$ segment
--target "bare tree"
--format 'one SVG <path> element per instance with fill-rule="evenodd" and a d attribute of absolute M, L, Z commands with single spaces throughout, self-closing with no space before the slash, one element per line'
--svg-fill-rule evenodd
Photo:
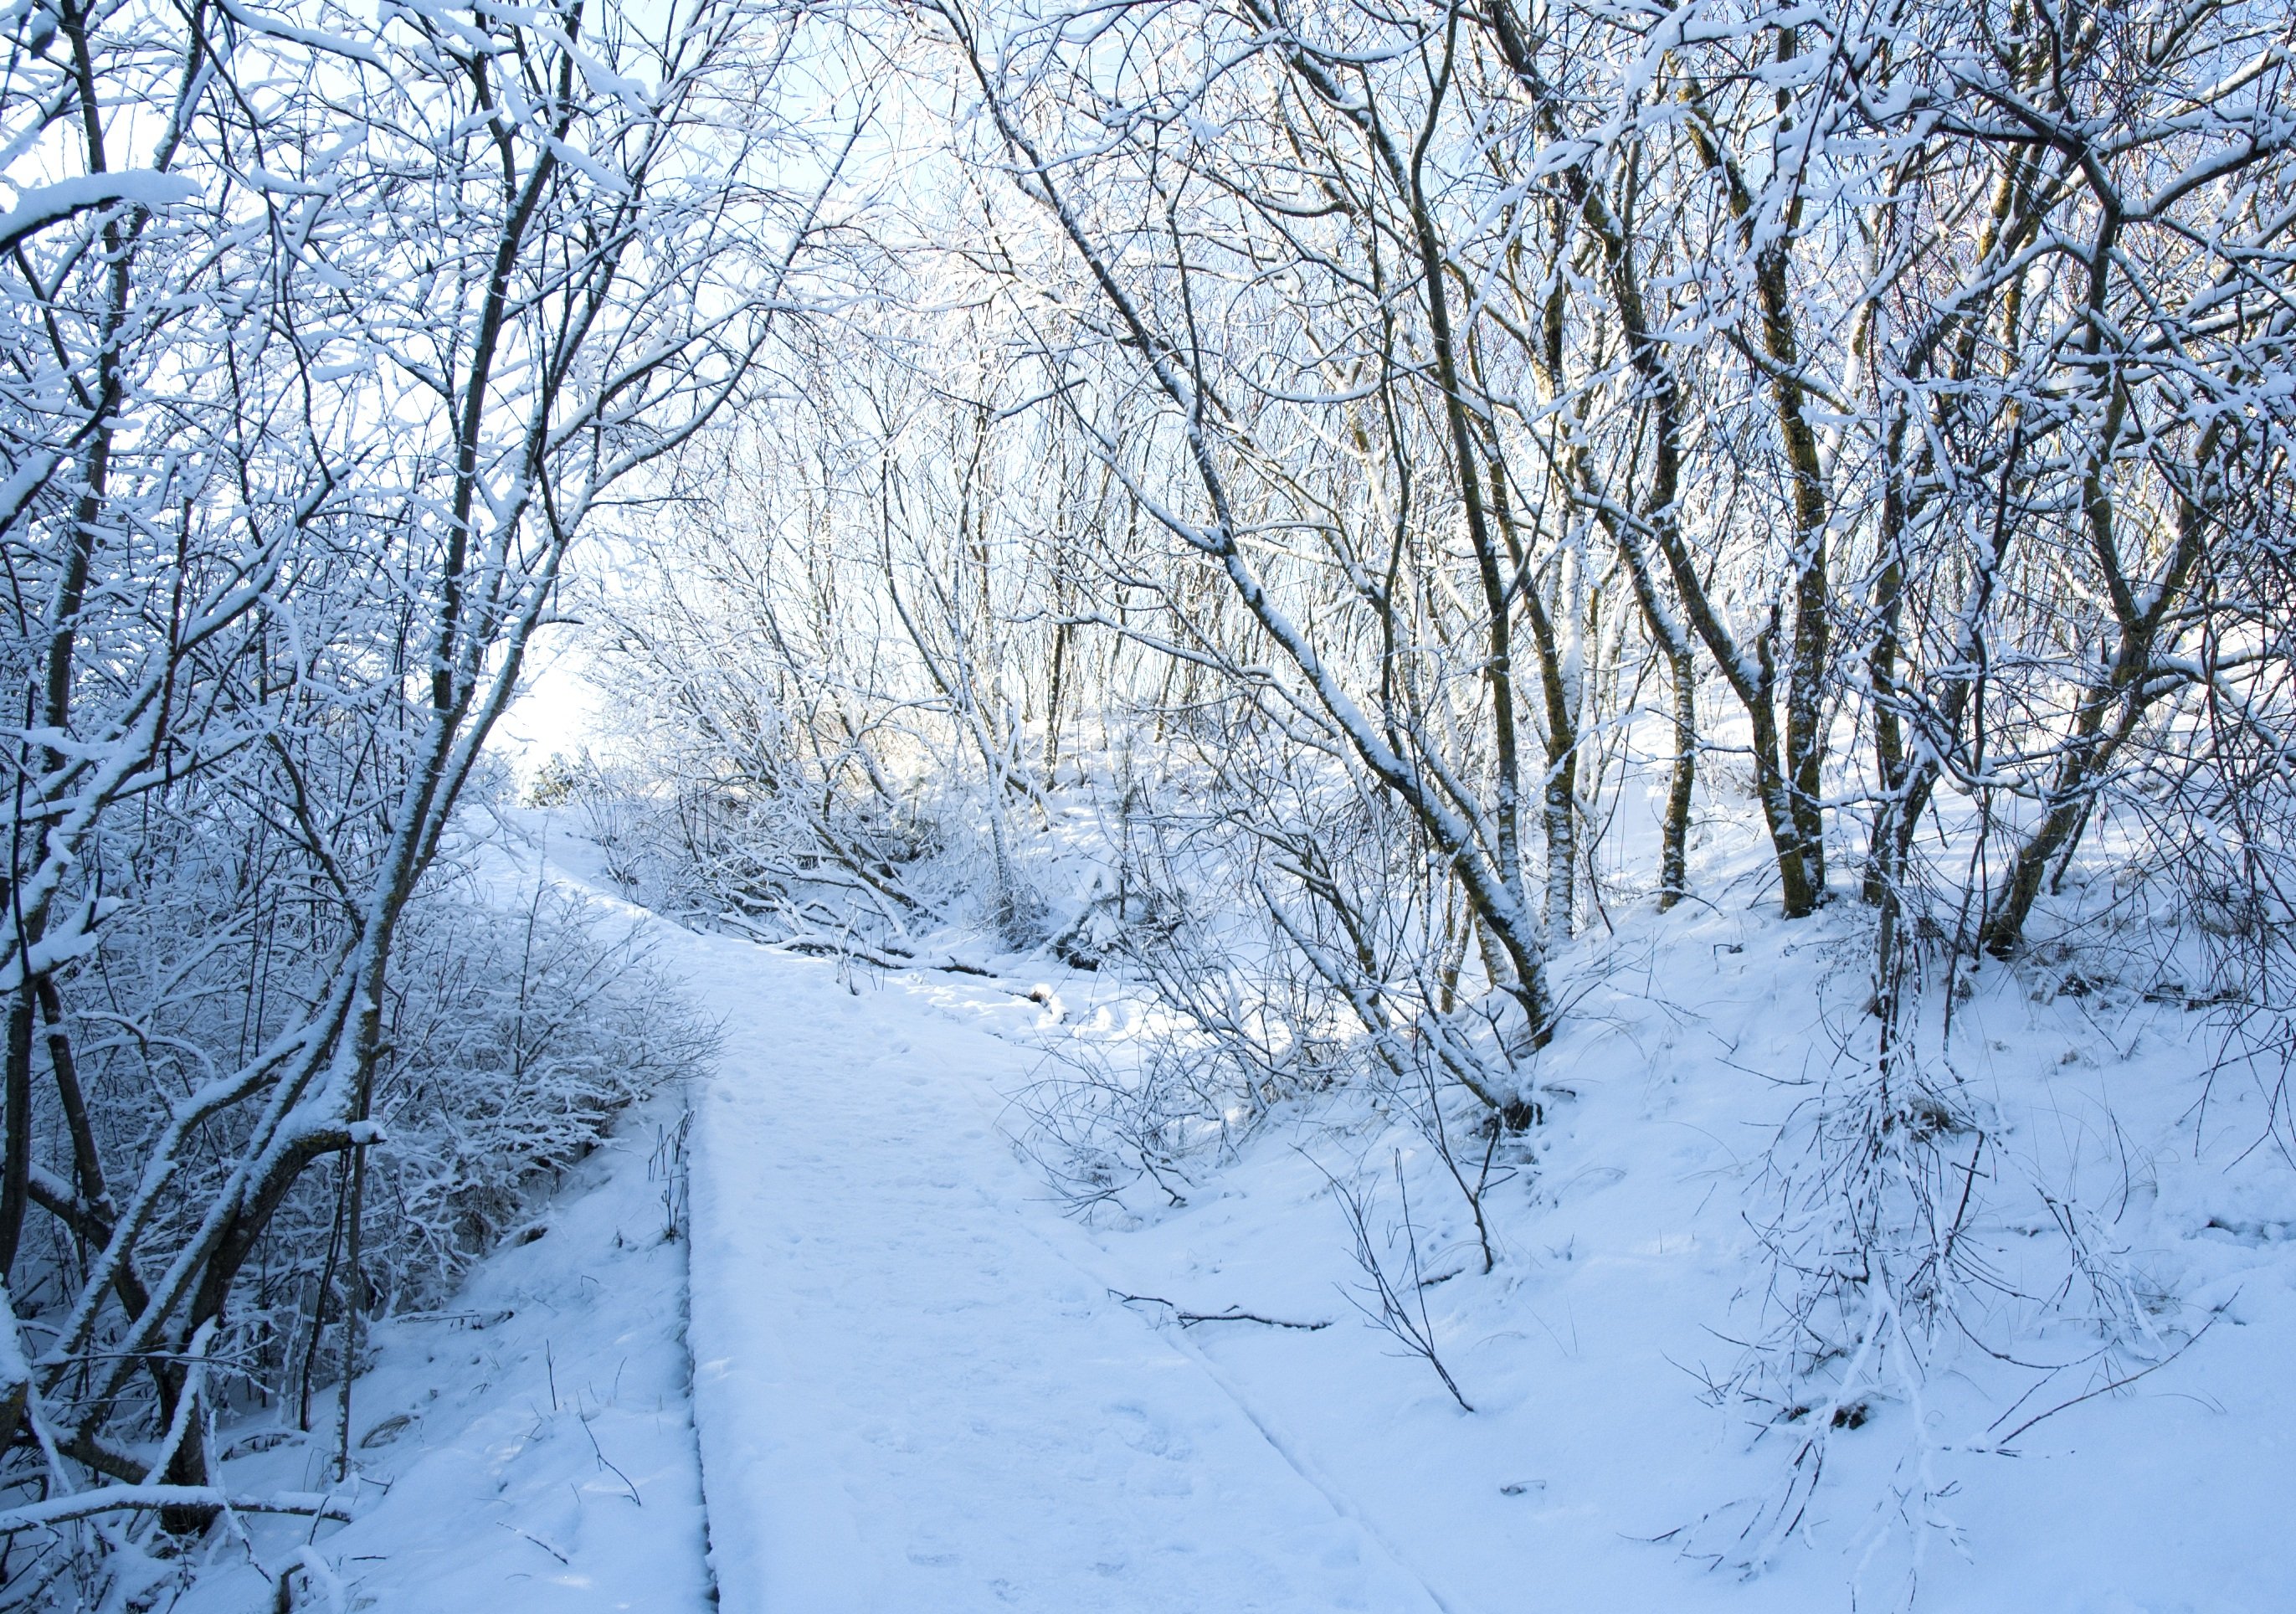
<path fill-rule="evenodd" d="M 570 543 L 747 385 L 818 216 L 767 183 L 784 137 L 766 90 L 801 20 L 770 9 L 704 0 L 660 13 L 414 5 L 362 20 L 320 4 L 293 16 L 209 7 L 65 12 L 53 36 L 24 39 L 5 101 L 18 164 L 45 177 L 10 242 L 12 389 L 4 398 L 12 665 L 20 682 L 5 961 L 12 1002 L 0 1245 L 20 1319 L 35 1296 L 49 1339 L 16 1416 L 35 1421 L 38 1465 L 9 1483 L 121 1481 L 173 1529 L 203 1525 L 222 1499 L 205 1438 L 214 1353 L 271 1223 L 316 1161 L 347 1154 L 354 1362 L 359 1201 L 401 930 L 552 601 Z M 113 1083 L 143 1066 L 144 1129 L 91 1121 L 83 1073 Z M 183 1014 L 234 963 L 243 1013 L 229 1043 Z M 241 881 L 193 946 L 160 920 L 197 910 L 204 872 L 221 866 Z M 22 1241 L 32 1205 L 56 1223 L 37 1256 Z"/>

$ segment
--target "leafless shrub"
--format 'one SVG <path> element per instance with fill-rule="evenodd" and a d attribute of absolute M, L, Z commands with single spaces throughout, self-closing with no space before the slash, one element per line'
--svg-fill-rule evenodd
<path fill-rule="evenodd" d="M 1365 1281 L 1347 1296 L 1370 1324 L 1390 1336 L 1407 1355 L 1424 1360 L 1464 1412 L 1473 1412 L 1439 1355 L 1425 1292 L 1431 1283 L 1423 1268 L 1419 1231 L 1414 1220 L 1399 1153 L 1392 1159 L 1393 1176 L 1399 1203 L 1399 1219 L 1374 1234 L 1375 1189 L 1365 1179 L 1345 1184 L 1308 1156 L 1324 1178 L 1349 1225 L 1357 1264 Z"/>

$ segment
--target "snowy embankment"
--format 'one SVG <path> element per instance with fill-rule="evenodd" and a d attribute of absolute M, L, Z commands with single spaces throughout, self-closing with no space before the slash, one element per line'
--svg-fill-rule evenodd
<path fill-rule="evenodd" d="M 2296 1567 L 2280 1544 L 2296 1477 L 2296 1245 L 2285 1164 L 2226 1146 L 2260 1127 L 2261 1094 L 2223 1082 L 2195 1122 L 2200 1016 L 2108 989 L 2052 995 L 2000 971 L 1964 1006 L 1972 1106 L 2000 1133 L 1991 1172 L 2078 1184 L 2112 1217 L 2094 1235 L 2098 1282 L 2135 1282 L 2163 1339 L 2152 1358 L 2100 1354 L 2072 1328 L 2019 1331 L 2014 1305 L 1990 1319 L 2019 1363 L 1979 1348 L 1842 1386 L 1837 1416 L 1761 1404 L 1730 1327 L 1759 1309 L 1765 1204 L 1826 1027 L 1827 971 L 1849 938 L 1717 909 L 1655 946 L 1623 926 L 1604 979 L 1544 1064 L 1549 1112 L 1488 1197 L 1495 1270 L 1425 1147 L 1370 1105 L 1343 1097 L 1283 1111 L 1168 1192 L 1146 1180 L 1073 1217 L 1013 1149 L 1013 1107 L 1060 1037 L 1118 1033 L 1136 1008 L 1095 975 L 887 973 L 661 926 L 661 958 L 725 1023 L 723 1058 L 693 1102 L 692 1388 L 718 1598 L 729 1614 L 1128 1610 L 1832 1610 L 1900 1602 L 1938 1610 L 2268 1610 L 2296 1607 Z M 362 1465 L 390 1492 L 319 1549 L 357 1606 L 403 1610 L 701 1607 L 708 1596 L 680 1340 L 685 1247 L 662 1241 L 661 1183 L 645 1167 L 663 1112 L 632 1119 L 621 1151 L 545 1213 L 548 1233 L 490 1260 L 455 1319 L 395 1324 L 357 1402 Z M 1418 1241 L 1428 1325 L 1472 1413 L 1356 1307 L 1365 1293 L 1335 1184 L 1365 1195 L 1374 1241 L 1391 1264 Z M 1968 1230 L 2006 1291 L 2054 1231 L 2007 1222 Z M 317 1446 L 280 1469 L 279 1486 L 316 1484 Z M 1825 1464 L 1814 1493 L 1790 1483 L 1814 1438 Z M 553 863 L 586 872 L 586 848 L 558 839 Z"/>
<path fill-rule="evenodd" d="M 699 1614 L 710 1605 L 685 1340 L 685 1245 L 665 1236 L 682 1095 L 672 1092 L 626 1116 L 613 1140 L 583 1164 L 508 1246 L 480 1265 L 448 1311 L 378 1325 L 374 1366 L 354 1387 L 355 1523 L 311 1531 L 306 1520 L 249 1520 L 260 1563 L 205 1577 L 177 1614 L 249 1614 L 278 1607 L 268 1575 L 293 1570 L 293 1607 L 397 1614 L 510 1614 L 525 1610 Z M 315 1410 L 316 1432 L 235 1462 L 232 1471 L 283 1487 L 326 1488 L 335 1428 L 332 1396 Z"/>

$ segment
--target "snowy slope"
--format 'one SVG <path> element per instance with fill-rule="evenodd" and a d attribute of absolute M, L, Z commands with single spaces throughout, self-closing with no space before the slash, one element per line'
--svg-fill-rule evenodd
<path fill-rule="evenodd" d="M 249 1520 L 258 1565 L 222 1563 L 176 1606 L 180 1614 L 272 1614 L 275 1575 L 291 1569 L 295 1607 L 402 1614 L 502 1614 L 541 1609 L 572 1614 L 701 1614 L 711 1605 L 685 1336 L 685 1245 L 666 1238 L 668 1173 L 684 1095 L 668 1093 L 625 1118 L 613 1140 L 578 1167 L 514 1243 L 480 1264 L 450 1309 L 434 1317 L 390 1321 L 375 1329 L 376 1365 L 354 1388 L 355 1523 L 311 1530 L 306 1520 Z M 314 1411 L 317 1432 L 239 1458 L 230 1471 L 250 1485 L 326 1489 L 335 1411 L 332 1395 Z M 276 1438 L 244 1430 L 234 1433 L 240 1449 Z"/>
<path fill-rule="evenodd" d="M 671 958 L 727 1021 L 727 1053 L 698 1115 L 694 1335 L 698 1405 L 721 1594 L 728 1610 L 1447 1608 L 1833 1610 L 1898 1603 L 1943 1610 L 2274 1610 L 2296 1607 L 2296 1566 L 2271 1544 L 2296 1487 L 2296 1399 L 2279 1368 L 2296 1336 L 2286 1172 L 2268 1156 L 2232 1172 L 2173 1154 L 2202 1028 L 2175 1007 L 2052 999 L 2002 971 L 1965 1012 L 1988 1060 L 1969 1100 L 2003 1132 L 2003 1158 L 2051 1183 L 2101 1168 L 2100 1080 L 2128 1125 L 2151 1129 L 2109 1240 L 2121 1265 L 2200 1301 L 2160 1320 L 2205 1334 L 2132 1385 L 2071 1405 L 2000 1451 L 2009 1400 L 2028 1418 L 2149 1364 L 2104 1357 L 2075 1330 L 2015 1336 L 2056 1374 L 1968 1350 L 1858 1389 L 1859 1421 L 1828 1438 L 1825 1481 L 1759 1575 L 1745 1576 L 1804 1429 L 1709 1389 L 1745 1357 L 1734 1338 L 1767 1274 L 1749 1219 L 1824 1036 L 1830 957 L 1855 957 L 1848 937 L 1716 911 L 1636 971 L 1632 929 L 1544 1073 L 1563 1093 L 1492 1208 L 1498 1267 L 1482 1275 L 1466 1221 L 1414 1136 L 1341 1102 L 1278 1116 L 1232 1162 L 1209 1162 L 1180 1208 L 1148 1186 L 1078 1225 L 1011 1149 L 1009 1101 L 1111 983 L 1062 975 L 1029 1002 L 1030 980 L 883 973 L 682 933 Z M 1427 1253 L 1436 1326 L 1472 1416 L 1352 1307 L 1362 1283 L 1326 1173 L 1370 1184 L 1390 1219 L 1399 1158 Z M 2228 1138 L 2259 1124 L 2258 1097 L 2224 1090 L 2212 1125 Z M 1987 1225 L 1969 1233 L 2006 1266 L 2035 1230 Z M 1331 1324 L 1176 1323 L 1175 1309 Z"/>
<path fill-rule="evenodd" d="M 2103 1071 L 2059 1064 L 2088 1005 L 2039 1004 L 2006 975 L 1970 1005 L 1990 1068 L 1971 1075 L 2008 1158 L 2061 1185 L 2078 1154 L 2093 1201 L 2120 1210 L 2100 1245 L 2188 1304 L 2160 1310 L 2185 1326 L 2153 1360 L 2098 1356 L 2095 1337 L 1970 1310 L 1984 1345 L 2016 1344 L 2019 1363 L 1997 1362 L 1970 1338 L 1937 1351 L 1923 1377 L 1883 1373 L 1856 1391 L 1858 1421 L 1830 1437 L 1824 1482 L 1758 1576 L 1742 1569 L 1775 1524 L 1768 1510 L 1809 1427 L 1737 1395 L 1709 1395 L 1741 1365 L 1770 1273 L 1751 1221 L 1773 1198 L 1774 1151 L 1824 1038 L 1810 979 L 1822 937 L 1719 915 L 1660 963 L 1676 1012 L 1655 1013 L 1636 971 L 1589 997 L 1544 1065 L 1560 1097 L 1517 1175 L 1491 1195 L 1497 1269 L 1484 1276 L 1469 1223 L 1416 1137 L 1371 1117 L 1305 1111 L 1267 1128 L 1233 1165 L 1206 1171 L 1177 1209 L 1143 1192 L 1096 1235 L 1111 1282 L 1207 1315 L 1235 1307 L 1274 1316 L 1337 1318 L 1317 1333 L 1203 1323 L 1189 1337 L 1238 1394 L 1422 1564 L 1455 1609 L 1833 1610 L 1894 1607 L 2088 1614 L 2296 1609 L 2296 1576 L 2281 1523 L 2296 1495 L 2296 1393 L 2284 1369 L 2296 1338 L 2287 1166 L 2268 1152 L 2211 1147 L 2201 1163 L 2169 1148 L 2206 1045 L 2198 1021 L 2143 1004 L 2120 1024 L 2128 1057 Z M 1477 1412 L 1462 1414 L 1424 1364 L 1388 1354 L 1346 1299 L 1362 1288 L 1324 1170 L 1377 1187 L 1383 1216 L 1400 1217 L 1392 1164 L 1399 1153 L 1431 1275 L 1431 1313 L 1446 1361 Z M 2052 1229 L 1980 1224 L 1969 1232 L 2005 1281 Z M 2260 1136 L 2264 1102 L 2221 1083 L 2214 1142 Z M 2112 1088 L 2123 1133 L 2117 1138 L 2095 1100 L 2099 1077 Z M 2151 1366 L 2119 1391 L 2076 1398 Z M 2008 1445 L 2018 1423 L 2064 1405 Z"/>

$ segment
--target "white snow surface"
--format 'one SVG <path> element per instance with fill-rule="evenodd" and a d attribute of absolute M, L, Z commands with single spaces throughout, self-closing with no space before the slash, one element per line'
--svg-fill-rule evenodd
<path fill-rule="evenodd" d="M 248 1520 L 258 1561 L 202 1577 L 176 1614 L 271 1614 L 275 1576 L 295 1567 L 295 1608 L 398 1614 L 705 1614 L 710 1601 L 684 1331 L 685 1244 L 666 1238 L 668 1150 L 684 1096 L 672 1091 L 626 1116 L 612 1140 L 582 1164 L 512 1243 L 479 1266 L 451 1307 L 432 1316 L 385 1321 L 374 1330 L 375 1364 L 354 1387 L 354 1522 L 343 1528 L 283 1518 Z M 253 1490 L 327 1489 L 336 1421 L 332 1388 L 314 1402 L 315 1432 L 233 1462 L 234 1479 Z"/>
<path fill-rule="evenodd" d="M 1742 1575 L 1747 1523 L 1778 1487 L 1799 1431 L 1700 1393 L 1742 1355 L 1726 1331 L 1767 1276 L 1743 1212 L 1811 1054 L 1827 932 L 1717 910 L 1587 1004 L 1544 1069 L 1562 1094 L 1491 1205 L 1498 1266 L 1485 1275 L 1461 1208 L 1405 1128 L 1326 1105 L 1274 1116 L 1231 1159 L 1206 1161 L 1175 1204 L 1148 1185 L 1079 1218 L 1013 1149 L 1014 1095 L 1078 1024 L 1122 1024 L 1112 983 L 1006 959 L 1007 979 L 879 972 L 661 924 L 659 959 L 724 1020 L 723 1057 L 693 1096 L 690 1336 L 681 1342 L 685 1248 L 662 1242 L 646 1115 L 580 1192 L 547 1210 L 548 1235 L 487 1262 L 465 1305 L 494 1324 L 395 1323 L 376 1373 L 359 1386 L 360 1429 L 412 1409 L 406 1434 L 361 1460 L 391 1491 L 355 1525 L 317 1540 L 353 1608 L 450 1610 L 698 1609 L 714 1594 L 726 1614 L 1296 1610 L 1827 1610 L 1887 1607 L 2079 1614 L 2261 1614 L 2296 1608 L 2284 1521 L 2296 1493 L 2296 1202 L 2285 1162 L 2176 1138 L 2257 1135 L 2264 1097 L 2226 1082 L 2190 1127 L 2198 1018 L 2141 1004 L 2123 1011 L 2001 987 L 1964 1011 L 1996 1067 L 1973 1072 L 2018 1159 L 2055 1181 L 2120 1172 L 2110 1245 L 2209 1330 L 2140 1381 L 2066 1406 L 1998 1453 L 2009 1368 L 1974 1350 L 1937 1358 L 1928 1382 L 1874 1387 L 1866 1420 L 1831 1440 L 1824 1484 L 1763 1573 Z M 1428 1258 L 1432 1323 L 1472 1414 L 1349 1305 L 1360 1281 L 1325 1171 L 1392 1191 L 1400 1159 Z M 2125 1360 L 2045 1380 L 2019 1418 L 2096 1389 Z M 588 850 L 562 832 L 548 841 L 552 867 L 611 902 Z M 1174 1308 L 1326 1324 L 1177 1323 Z M 2024 1339 L 2035 1358 L 2079 1359 L 2079 1339 Z M 280 1487 L 316 1483 L 316 1452 L 274 1477 Z M 2033 1231 L 1993 1229 L 2000 1266 Z"/>
<path fill-rule="evenodd" d="M 2112 1159 L 2091 1069 L 2062 1067 L 2068 1036 L 2123 1058 L 2113 1101 L 2157 1151 L 2130 1163 L 2112 1246 L 2171 1289 L 2208 1282 L 2242 1299 L 2187 1352 L 2128 1389 L 2079 1403 L 1994 1455 L 2004 1399 L 2033 1384 L 1980 1355 L 1940 1360 L 1935 1382 L 1870 1395 L 1871 1420 L 1838 1436 L 1802 1528 L 1751 1578 L 1732 1567 L 1753 1503 L 1777 1490 L 1793 1438 L 1699 1392 L 1742 1353 L 1718 1332 L 1767 1273 L 1739 1206 L 1757 1202 L 1764 1145 L 1803 1093 L 1777 1082 L 1808 1069 L 1826 960 L 1846 938 L 1718 911 L 1657 966 L 1707 959 L 1704 975 L 1661 983 L 1692 1003 L 1653 1013 L 1657 983 L 1629 970 L 1546 1064 L 1558 1099 L 1533 1161 L 1492 1196 L 1500 1264 L 1487 1276 L 1427 1151 L 1393 1127 L 1311 1108 L 1272 1120 L 1228 1163 L 1209 1161 L 1178 1208 L 1148 1184 L 1079 1224 L 1012 1149 L 1013 1095 L 1046 1068 L 1046 1049 L 1122 989 L 1035 960 L 996 983 L 940 972 L 893 975 L 689 935 L 672 957 L 727 1022 L 726 1057 L 697 1112 L 693 1332 L 697 1403 L 720 1599 L 733 1613 L 1124 1610 L 1810 1610 L 1889 1607 L 2089 1614 L 2296 1609 L 2296 1564 L 2273 1544 L 2296 1486 L 2296 1398 L 2280 1365 L 2296 1335 L 2296 1265 L 2271 1218 L 2292 1210 L 2285 1162 L 2251 1157 L 2242 1174 L 2198 1169 L 2168 1145 L 2202 1052 L 2196 1019 L 2142 1005 L 2098 1039 L 2095 1001 L 2036 1004 L 2011 981 L 1968 1010 L 2004 1094 L 2038 1071 L 2040 1118 L 2011 1148 L 2106 1200 L 2097 1173 Z M 1378 1180 L 1399 1151 L 1428 1244 L 1438 1331 L 1472 1415 L 1350 1306 L 1361 1281 L 1324 1169 Z M 1172 1309 L 1121 1294 L 1332 1326 L 1175 1325 Z M 2123 1361 L 2044 1381 L 2021 1419 L 2144 1364 Z M 2224 1138 L 2258 1124 L 2257 1097 L 2224 1080 L 2215 1096 Z M 2092 1341 L 2028 1340 L 2071 1361 Z"/>
<path fill-rule="evenodd" d="M 721 1600 L 726 1609 L 870 1614 L 879 1610 L 1434 1610 L 1443 1606 L 1348 1501 L 1226 1387 L 1216 1368 L 1110 1297 L 1090 1241 L 1052 1212 L 997 1131 L 992 1078 L 1018 1066 L 1013 1049 L 938 1013 L 898 985 L 840 983 L 832 967 L 797 963 L 761 971 L 754 951 L 704 943 L 693 948 L 696 985 L 734 1012 L 723 1071 L 698 1114 L 694 1264 L 696 1395 Z"/>

